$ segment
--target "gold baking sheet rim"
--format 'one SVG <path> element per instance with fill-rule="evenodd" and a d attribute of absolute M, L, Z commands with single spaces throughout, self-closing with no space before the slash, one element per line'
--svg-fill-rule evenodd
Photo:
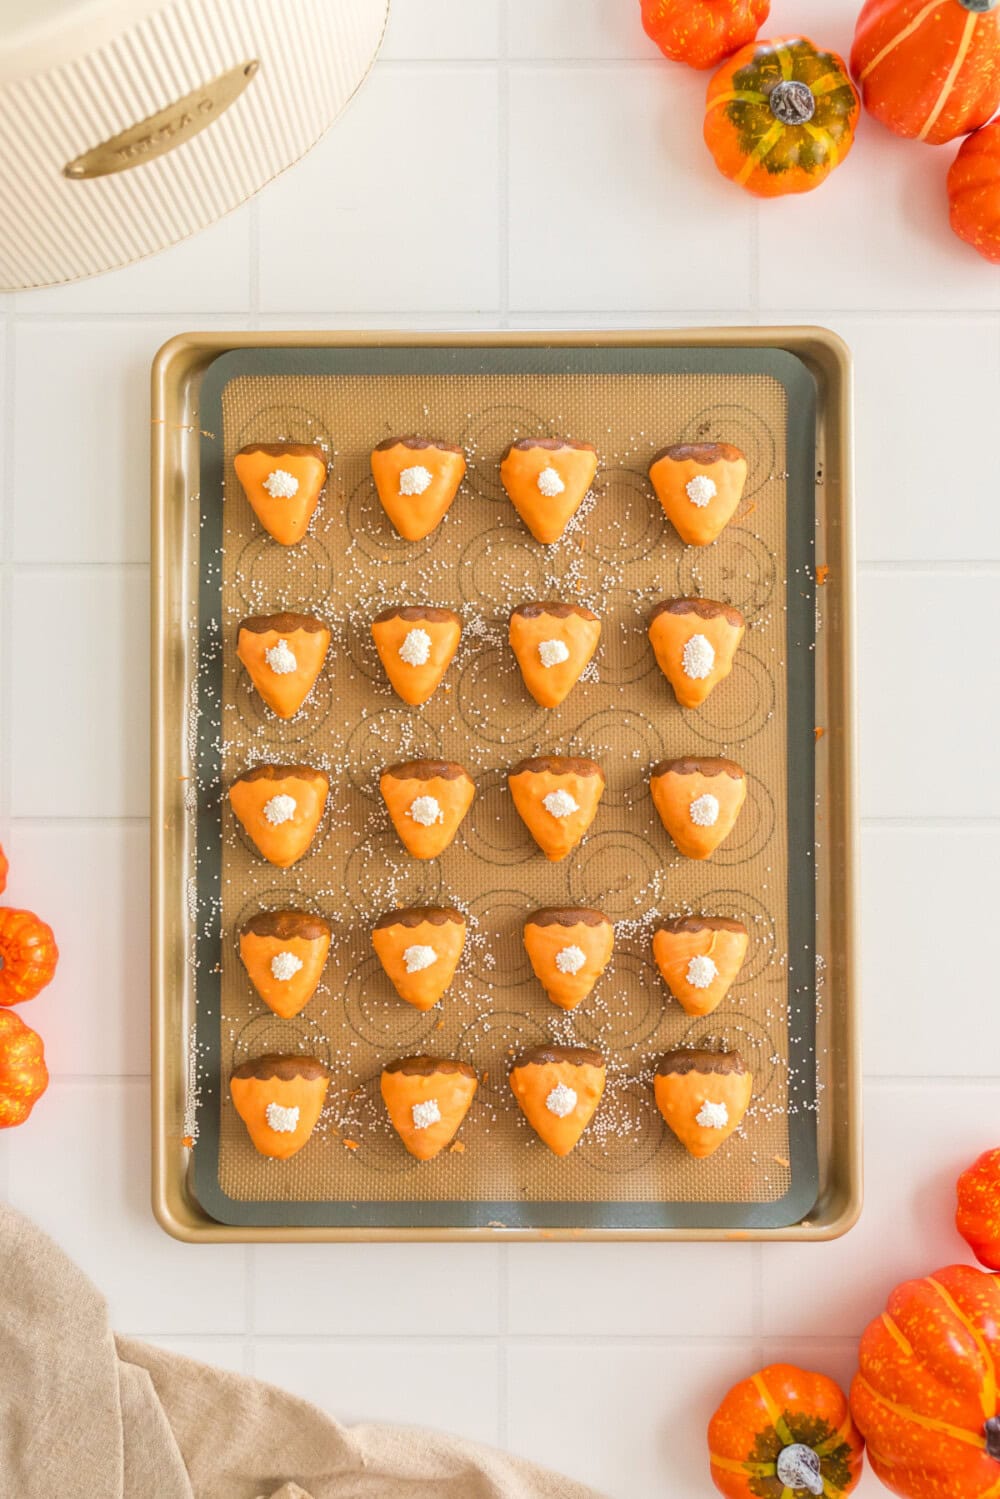
<path fill-rule="evenodd" d="M 810 330 L 783 330 L 769 336 L 766 330 L 739 330 L 738 334 L 622 335 L 558 335 L 433 338 L 347 335 L 337 339 L 321 335 L 217 336 L 174 341 L 159 357 L 154 375 L 154 471 L 162 476 L 173 453 L 172 483 L 155 485 L 157 553 L 165 545 L 172 564 L 155 572 L 164 585 L 153 604 L 159 619 L 154 635 L 155 712 L 157 716 L 155 794 L 165 816 L 158 818 L 155 860 L 154 1049 L 154 1201 L 159 1218 L 171 1231 L 186 1237 L 342 1237 L 346 1236 L 425 1237 L 481 1236 L 494 1233 L 655 1237 L 746 1236 L 826 1236 L 843 1230 L 857 1213 L 860 1174 L 857 1163 L 856 1056 L 853 1033 L 852 932 L 850 861 L 853 845 L 851 779 L 850 661 L 849 641 L 850 602 L 849 467 L 846 434 L 848 375 L 845 353 L 833 337 Z M 581 1228 L 575 1203 L 547 1218 L 544 1226 L 533 1225 L 532 1203 L 519 1209 L 513 1198 L 497 1204 L 497 1215 L 481 1226 L 420 1224 L 421 1208 L 409 1215 L 409 1221 L 370 1222 L 356 1226 L 367 1210 L 359 1192 L 357 1205 L 340 1225 L 267 1224 L 211 1225 L 192 1197 L 187 1177 L 188 1153 L 184 1145 L 184 1067 L 177 1066 L 192 1016 L 190 967 L 173 973 L 185 981 L 175 987 L 167 1006 L 164 965 L 177 956 L 178 920 L 177 893 L 186 889 L 183 875 L 173 889 L 174 901 L 165 887 L 164 845 L 172 845 L 188 875 L 191 829 L 177 822 L 177 791 L 164 773 L 171 762 L 175 773 L 185 757 L 187 726 L 177 723 L 178 700 L 183 704 L 190 667 L 187 651 L 177 655 L 178 646 L 187 639 L 198 576 L 198 548 L 189 532 L 198 486 L 194 465 L 205 420 L 198 410 L 198 378 L 207 361 L 226 348 L 291 348 L 313 352 L 295 363 L 296 369 L 319 358 L 318 368 L 327 368 L 317 350 L 338 349 L 341 366 L 352 348 L 364 367 L 364 350 L 397 349 L 402 363 L 390 361 L 390 366 L 420 371 L 422 362 L 403 355 L 403 349 L 474 350 L 505 347 L 523 351 L 514 361 L 522 396 L 532 380 L 529 367 L 544 384 L 545 349 L 603 348 L 602 364 L 621 350 L 627 367 L 630 349 L 730 347 L 790 348 L 814 373 L 820 391 L 819 451 L 817 457 L 818 560 L 826 560 L 831 569 L 830 583 L 818 593 L 822 621 L 817 650 L 817 716 L 831 718 L 817 754 L 817 818 L 825 821 L 824 837 L 818 837 L 819 949 L 827 960 L 818 1035 L 824 1106 L 819 1120 L 820 1190 L 816 1205 L 801 1224 L 767 1229 L 756 1228 L 749 1213 L 746 1225 L 713 1230 L 711 1205 L 694 1221 L 681 1226 L 628 1226 L 628 1214 L 619 1214 L 619 1222 Z M 373 411 L 361 415 L 361 426 L 353 435 L 355 452 L 344 455 L 344 474 L 357 481 L 361 455 L 366 456 Z M 156 651 L 166 609 L 172 609 L 179 632 L 167 654 Z M 387 1179 L 371 1195 L 377 1203 L 377 1193 L 400 1179 L 388 1151 L 380 1151 L 376 1171 Z M 544 399 L 530 401 L 525 423 L 539 426 L 553 407 Z M 481 461 L 486 468 L 498 458 L 489 450 L 500 438 L 490 430 L 482 442 Z M 259 400 L 244 412 L 256 433 L 268 402 Z M 497 766 L 535 748 L 530 743 L 509 754 L 503 749 L 497 758 Z M 553 1177 L 535 1172 L 542 1185 L 529 1191 L 553 1193 Z M 177 513 L 181 495 L 187 495 L 187 532 Z M 612 451 L 633 434 L 626 426 L 609 445 Z M 163 734 L 170 706 L 174 708 L 173 737 Z M 824 707 L 831 699 L 844 704 L 844 712 L 831 714 Z M 548 1008 L 544 997 L 531 996 L 535 1013 Z M 165 1028 L 171 1007 L 174 1012 L 169 1041 Z M 408 1047 L 390 1045 L 382 1058 Z M 682 752 L 681 746 L 671 741 L 667 752 Z M 684 1039 L 695 1039 L 688 1024 L 683 1029 Z M 276 1204 L 279 1215 L 289 1211 L 289 1204 Z M 833 795 L 831 770 L 836 772 L 837 788 Z M 285 416 L 280 424 L 283 433 L 291 425 Z M 173 1155 L 172 1170 L 167 1170 L 167 1154 Z M 172 1130 L 167 1127 L 166 1113 L 172 1113 Z M 711 1033 L 711 1027 L 702 1022 L 702 1033 Z M 256 759 L 280 756 L 255 753 Z M 743 756 L 751 769 L 752 753 Z M 178 991 L 186 1001 L 177 1006 Z M 427 383 L 422 374 L 410 377 Z M 585 1028 L 579 1039 L 589 1039 Z M 374 706 L 385 707 L 381 697 Z"/>

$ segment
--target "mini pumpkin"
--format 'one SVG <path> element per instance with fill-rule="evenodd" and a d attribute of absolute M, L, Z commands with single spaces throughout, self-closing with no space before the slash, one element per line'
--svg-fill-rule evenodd
<path fill-rule="evenodd" d="M 974 1163 L 959 1176 L 957 1183 L 956 1227 L 980 1262 L 993 1270 L 1000 1270 L 1000 1147 L 982 1153 Z"/>
<path fill-rule="evenodd" d="M 58 950 L 52 929 L 30 911 L 0 906 L 0 1006 L 8 1006 L 33 999 L 53 978 L 58 959 Z"/>
<path fill-rule="evenodd" d="M 748 44 L 722 65 L 709 82 L 704 129 L 705 140 L 721 173 L 756 196 L 769 197 L 812 191 L 843 161 L 851 149 L 860 108 L 859 98 L 842 59 L 805 38 L 787 38 Z"/>
<path fill-rule="evenodd" d="M 987 260 L 1000 264 L 1000 122 L 995 122 L 971 134 L 962 144 L 948 174 L 947 185 L 952 230 Z"/>
<path fill-rule="evenodd" d="M 641 0 L 642 24 L 648 36 L 669 59 L 702 69 L 715 66 L 726 57 L 753 39 L 769 14 L 771 0 Z"/>
<path fill-rule="evenodd" d="M 851 1419 L 847 1399 L 836 1383 L 827 1377 L 786 1364 L 774 1364 L 744 1379 L 730 1390 L 711 1419 L 708 1432 L 712 1479 L 717 1489 L 729 1499 L 758 1499 L 765 1495 L 825 1496 L 830 1499 L 851 1493 L 861 1476 L 864 1444 Z"/>
<path fill-rule="evenodd" d="M 17 1126 L 27 1119 L 35 1103 L 48 1086 L 48 1072 L 45 1064 L 43 1043 L 39 1035 L 10 1010 L 0 1011 L 0 1129 Z"/>

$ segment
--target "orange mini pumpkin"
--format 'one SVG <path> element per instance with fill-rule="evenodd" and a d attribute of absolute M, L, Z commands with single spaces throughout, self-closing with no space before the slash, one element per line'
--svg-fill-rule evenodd
<path fill-rule="evenodd" d="M 957 1183 L 956 1227 L 980 1262 L 993 1270 L 1000 1270 L 1000 1147 L 982 1153 L 974 1163 L 959 1176 Z"/>
<path fill-rule="evenodd" d="M 669 59 L 702 69 L 714 66 L 754 38 L 769 14 L 771 0 L 641 0 L 642 24 L 647 34 Z"/>
<path fill-rule="evenodd" d="M 751 43 L 725 62 L 709 82 L 703 136 L 721 173 L 756 196 L 768 197 L 807 192 L 819 186 L 850 152 L 860 108 L 859 98 L 841 58 L 801 37 Z"/>
<path fill-rule="evenodd" d="M 768 1495 L 815 1495 L 833 1499 L 851 1493 L 861 1476 L 864 1444 L 852 1421 L 846 1397 L 837 1384 L 826 1376 L 786 1364 L 773 1364 L 739 1382 L 728 1392 L 710 1421 L 708 1434 L 712 1479 L 717 1489 L 729 1499 L 756 1499 Z"/>
<path fill-rule="evenodd" d="M 0 1128 L 14 1127 L 24 1122 L 28 1117 L 36 1101 L 44 1092 L 48 1084 L 48 1072 L 45 1064 L 43 1043 L 40 1036 L 11 1011 L 0 1011 Z"/>
<path fill-rule="evenodd" d="M 30 911 L 4 907 L 0 911 L 0 1006 L 8 1006 L 33 999 L 51 980 L 55 971 L 59 954 L 52 929 Z"/>
<path fill-rule="evenodd" d="M 962 144 L 948 174 L 947 185 L 952 230 L 987 260 L 1000 264 L 1000 122 L 995 122 L 971 134 Z"/>

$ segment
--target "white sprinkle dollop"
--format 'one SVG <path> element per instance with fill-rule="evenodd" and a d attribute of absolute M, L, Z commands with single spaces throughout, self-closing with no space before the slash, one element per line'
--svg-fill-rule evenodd
<path fill-rule="evenodd" d="M 565 643 L 559 640 L 553 639 L 539 643 L 538 652 L 543 667 L 548 668 L 564 662 L 569 659 L 570 652 Z"/>
<path fill-rule="evenodd" d="M 584 965 L 586 961 L 586 955 L 578 945 L 568 945 L 555 954 L 555 966 L 561 973 L 576 974 Z"/>
<path fill-rule="evenodd" d="M 425 1129 L 440 1121 L 441 1115 L 439 1105 L 436 1099 L 430 1099 L 413 1105 L 411 1110 L 414 1129 L 420 1130 Z"/>
<path fill-rule="evenodd" d="M 571 794 L 564 790 L 560 789 L 546 795 L 543 799 L 543 806 L 554 818 L 561 818 L 571 815 L 579 810 L 579 805 Z"/>
<path fill-rule="evenodd" d="M 426 969 L 436 962 L 438 956 L 432 946 L 415 944 L 405 948 L 403 955 L 404 963 L 407 973 L 415 973 Z"/>
<path fill-rule="evenodd" d="M 705 793 L 692 801 L 689 810 L 691 820 L 696 826 L 707 827 L 713 826 L 717 822 L 720 810 L 720 805 L 718 799 L 710 793 Z"/>
<path fill-rule="evenodd" d="M 274 646 L 266 650 L 265 655 L 266 662 L 272 671 L 279 675 L 288 674 L 296 671 L 298 663 L 294 652 L 289 648 L 287 640 L 281 638 Z"/>
<path fill-rule="evenodd" d="M 565 1118 L 575 1109 L 578 1099 L 576 1091 L 563 1083 L 559 1083 L 551 1090 L 546 1099 L 546 1109 L 558 1118 Z"/>
<path fill-rule="evenodd" d="M 272 975 L 276 980 L 283 981 L 289 980 L 303 968 L 303 961 L 291 951 L 281 951 L 272 957 L 270 967 Z"/>
<path fill-rule="evenodd" d="M 542 495 L 546 497 L 555 497 L 564 491 L 565 484 L 557 470 L 550 465 L 542 469 L 537 478 L 537 486 Z"/>
<path fill-rule="evenodd" d="M 297 494 L 299 487 L 299 482 L 297 478 L 286 470 L 276 468 L 265 479 L 262 486 L 272 498 L 291 498 Z"/>
<path fill-rule="evenodd" d="M 700 474 L 694 476 L 686 483 L 685 488 L 689 500 L 699 508 L 704 508 L 717 495 L 717 487 L 714 481 L 709 476 Z"/>
<path fill-rule="evenodd" d="M 426 630 L 419 628 L 410 629 L 399 647 L 398 654 L 405 663 L 414 666 L 422 666 L 428 662 L 432 643 L 430 635 Z"/>
<path fill-rule="evenodd" d="M 278 826 L 292 819 L 296 813 L 297 805 L 296 801 L 292 796 L 285 794 L 279 794 L 269 799 L 263 808 L 263 814 L 266 820 L 273 826 Z"/>
<path fill-rule="evenodd" d="M 705 1100 L 696 1116 L 696 1123 L 703 1128 L 722 1129 L 728 1124 L 729 1118 L 726 1103 L 715 1103 Z"/>
<path fill-rule="evenodd" d="M 297 1127 L 300 1115 L 300 1110 L 298 1106 L 285 1107 L 271 1101 L 266 1108 L 266 1120 L 270 1129 L 277 1133 L 293 1133 Z"/>
<path fill-rule="evenodd" d="M 693 987 L 699 989 L 707 989 L 719 974 L 715 961 L 706 955 L 697 955 L 692 957 L 688 965 L 686 974 L 687 982 Z"/>
<path fill-rule="evenodd" d="M 714 667 L 715 659 L 715 650 L 705 635 L 699 633 L 690 637 L 685 644 L 682 653 L 682 665 L 684 673 L 690 678 L 697 680 L 707 678 Z"/>
<path fill-rule="evenodd" d="M 424 465 L 415 465 L 403 469 L 399 476 L 399 494 L 403 496 L 420 495 L 426 491 L 432 482 L 433 475 Z"/>
<path fill-rule="evenodd" d="M 435 823 L 444 821 L 444 815 L 439 803 L 436 798 L 424 795 L 416 797 L 408 810 L 408 815 L 421 826 L 430 827 Z"/>

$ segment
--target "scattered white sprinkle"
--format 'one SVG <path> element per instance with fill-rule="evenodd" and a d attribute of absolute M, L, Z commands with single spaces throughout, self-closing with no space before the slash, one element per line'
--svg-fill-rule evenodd
<path fill-rule="evenodd" d="M 280 675 L 291 673 L 297 670 L 297 660 L 293 651 L 289 648 L 287 640 L 281 638 L 274 646 L 266 650 L 265 655 L 266 662 L 272 671 Z"/>
<path fill-rule="evenodd" d="M 403 957 L 407 973 L 413 973 L 421 971 L 429 967 L 437 961 L 437 955 L 433 947 L 426 945 L 411 945 L 404 950 Z"/>
<path fill-rule="evenodd" d="M 281 951 L 272 957 L 270 965 L 271 973 L 276 980 L 283 981 L 289 980 L 304 967 L 302 960 L 290 951 Z"/>
<path fill-rule="evenodd" d="M 297 494 L 299 487 L 299 480 L 287 471 L 279 468 L 272 471 L 265 479 L 262 486 L 272 498 L 291 498 Z"/>
<path fill-rule="evenodd" d="M 689 810 L 691 820 L 696 826 L 707 827 L 713 826 L 717 822 L 720 810 L 720 805 L 718 799 L 710 793 L 705 793 L 692 801 Z"/>
<path fill-rule="evenodd" d="M 431 648 L 431 637 L 425 629 L 415 628 L 408 631 L 398 650 L 399 657 L 407 664 L 414 666 L 422 666 L 428 662 Z"/>
<path fill-rule="evenodd" d="M 425 1129 L 440 1121 L 441 1117 L 440 1109 L 436 1099 L 430 1099 L 412 1106 L 413 1127 L 418 1130 Z"/>
<path fill-rule="evenodd" d="M 551 1090 L 546 1099 L 546 1109 L 559 1118 L 565 1118 L 575 1109 L 578 1099 L 577 1092 L 563 1083 L 559 1083 Z"/>
<path fill-rule="evenodd" d="M 689 962 L 686 975 L 687 981 L 692 987 L 699 989 L 708 989 L 718 974 L 718 969 L 713 959 L 705 955 L 695 955 Z"/>
<path fill-rule="evenodd" d="M 586 955 L 578 945 L 568 945 L 555 954 L 555 964 L 560 973 L 577 974 L 586 962 Z"/>
<path fill-rule="evenodd" d="M 285 1107 L 271 1101 L 266 1108 L 266 1120 L 270 1129 L 277 1133 L 291 1133 L 295 1131 L 299 1122 L 300 1110 L 298 1106 Z"/>
<path fill-rule="evenodd" d="M 546 795 L 543 799 L 543 806 L 554 818 L 561 818 L 571 815 L 579 810 L 579 805 L 570 793 L 564 790 L 560 789 Z"/>
<path fill-rule="evenodd" d="M 725 1127 L 729 1121 L 728 1111 L 725 1103 L 715 1103 L 705 1100 L 696 1116 L 696 1123 L 704 1128 L 721 1129 Z"/>
<path fill-rule="evenodd" d="M 421 826 L 428 827 L 437 822 L 443 822 L 444 814 L 436 798 L 429 796 L 417 796 L 408 810 L 408 815 Z"/>
<path fill-rule="evenodd" d="M 564 662 L 569 659 L 570 652 L 565 643 L 559 640 L 554 639 L 541 642 L 538 647 L 538 653 L 543 667 L 548 668 Z"/>
<path fill-rule="evenodd" d="M 714 481 L 706 475 L 695 475 L 686 483 L 685 488 L 688 497 L 693 504 L 699 508 L 704 508 L 717 495 L 717 487 Z"/>
<path fill-rule="evenodd" d="M 402 470 L 399 477 L 399 495 L 406 496 L 423 494 L 432 483 L 433 475 L 427 468 L 421 465 L 413 465 Z"/>
<path fill-rule="evenodd" d="M 708 677 L 714 667 L 715 659 L 715 649 L 704 634 L 699 633 L 690 637 L 685 644 L 682 653 L 682 666 L 685 674 L 690 678 L 698 680 Z"/>
<path fill-rule="evenodd" d="M 538 475 L 537 486 L 542 495 L 546 497 L 555 497 L 564 491 L 565 485 L 557 470 L 550 465 L 544 468 Z"/>
<path fill-rule="evenodd" d="M 292 796 L 285 794 L 279 794 L 269 799 L 262 810 L 265 818 L 271 825 L 276 826 L 284 823 L 292 819 L 296 813 L 297 805 L 296 801 Z"/>

